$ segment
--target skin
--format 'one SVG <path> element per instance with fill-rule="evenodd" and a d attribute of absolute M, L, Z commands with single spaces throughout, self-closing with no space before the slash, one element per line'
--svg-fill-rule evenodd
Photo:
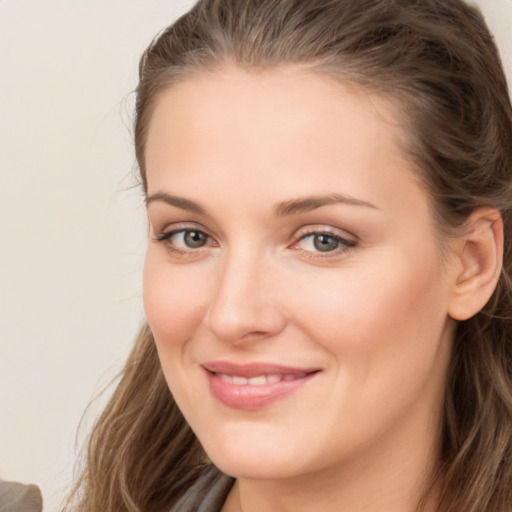
<path fill-rule="evenodd" d="M 413 512 L 438 458 L 440 414 L 455 322 L 449 315 L 461 262 L 442 253 L 428 197 L 398 146 L 401 130 L 386 99 L 351 89 L 297 67 L 250 73 L 230 66 L 213 72 L 198 73 L 160 95 L 149 128 L 146 153 L 150 234 L 144 273 L 144 299 L 147 318 L 154 335 L 164 374 L 177 403 L 215 465 L 238 480 L 223 510 L 249 512 L 343 510 L 358 512 Z M 296 367 L 314 367 L 321 370 L 294 394 L 253 412 L 227 407 L 212 396 L 201 364 L 215 359 L 240 363 L 269 362 Z M 352 199 L 300 211 L 282 211 L 288 202 L 307 197 L 333 196 Z M 326 233 L 335 249 L 321 253 L 315 245 L 314 233 Z M 204 246 L 191 247 L 183 236 L 186 230 L 205 233 Z M 162 193 L 193 201 L 167 201 Z M 157 238 L 174 231 L 164 242 Z"/>

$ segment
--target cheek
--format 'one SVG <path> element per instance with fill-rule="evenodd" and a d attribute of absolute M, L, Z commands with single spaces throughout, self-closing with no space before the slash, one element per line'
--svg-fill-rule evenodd
<path fill-rule="evenodd" d="M 339 425 L 344 425 L 343 435 L 350 436 L 355 447 L 363 431 L 370 438 L 386 425 L 390 425 L 417 407 L 435 411 L 442 395 L 450 352 L 451 329 L 445 330 L 449 320 L 443 307 L 442 272 L 435 262 L 428 259 L 416 260 L 418 265 L 411 266 L 410 261 L 382 254 L 378 266 L 367 265 L 364 272 L 358 272 L 353 268 L 328 279 L 316 277 L 315 283 L 304 283 L 304 289 L 295 294 L 296 309 L 303 312 L 299 318 L 300 329 L 329 353 L 333 369 L 330 385 L 332 402 L 328 407 L 336 417 L 333 436 L 337 435 Z M 297 296 L 303 296 L 299 304 Z"/>
<path fill-rule="evenodd" d="M 167 383 L 182 412 L 188 417 L 193 417 L 193 411 L 198 410 L 197 399 L 200 395 L 197 381 L 191 380 L 187 370 L 193 361 L 189 349 L 193 338 L 204 316 L 208 303 L 204 275 L 186 266 L 177 267 L 170 264 L 158 254 L 148 249 L 144 267 L 143 288 L 144 305 L 147 320 L 153 334 L 161 365 Z"/>
<path fill-rule="evenodd" d="M 442 268 L 435 253 L 410 256 L 403 256 L 391 251 L 383 251 L 377 255 L 373 254 L 367 263 L 320 276 L 315 275 L 315 282 L 302 281 L 301 289 L 290 294 L 290 300 L 296 303 L 296 309 L 302 313 L 299 319 L 303 330 L 310 330 L 310 337 L 319 340 L 341 365 L 346 359 L 361 364 L 361 368 L 388 358 L 400 362 L 407 354 L 421 362 L 423 355 L 429 352 L 434 353 L 447 319 Z"/>
<path fill-rule="evenodd" d="M 170 349 L 179 347 L 186 343 L 192 336 L 196 327 L 201 321 L 208 306 L 206 289 L 207 281 L 203 279 L 202 274 L 187 266 L 183 266 L 177 269 L 168 263 L 149 248 L 144 266 L 143 287 L 144 306 L 147 320 L 154 335 L 159 351 L 164 345 Z"/>

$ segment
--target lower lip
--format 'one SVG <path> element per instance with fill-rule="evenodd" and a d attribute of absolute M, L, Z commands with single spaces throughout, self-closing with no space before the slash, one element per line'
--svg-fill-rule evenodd
<path fill-rule="evenodd" d="M 237 385 L 227 382 L 215 374 L 206 370 L 206 374 L 208 378 L 210 390 L 213 396 L 223 404 L 231 408 L 245 410 L 254 410 L 261 409 L 274 403 L 296 392 L 316 375 L 316 373 L 311 373 L 293 380 L 283 381 L 274 384 L 258 385 Z"/>

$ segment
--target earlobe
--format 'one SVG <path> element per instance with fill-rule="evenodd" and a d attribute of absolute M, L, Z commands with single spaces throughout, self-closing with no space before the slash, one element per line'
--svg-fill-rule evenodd
<path fill-rule="evenodd" d="M 495 289 L 501 272 L 503 252 L 503 223 L 501 215 L 496 209 L 486 208 L 481 208 L 472 213 L 466 224 L 464 233 L 457 241 L 457 269 L 453 285 L 453 292 L 451 296 L 448 311 L 449 316 L 456 320 L 466 320 L 480 311 L 488 301 Z"/>

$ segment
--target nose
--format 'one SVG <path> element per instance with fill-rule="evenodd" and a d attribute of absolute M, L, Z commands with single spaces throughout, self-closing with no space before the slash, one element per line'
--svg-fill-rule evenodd
<path fill-rule="evenodd" d="M 279 301 L 279 282 L 275 269 L 261 258 L 253 254 L 232 254 L 225 259 L 219 273 L 212 299 L 205 320 L 206 326 L 219 340 L 237 344 L 245 343 L 256 340 L 270 338 L 280 333 L 286 325 L 286 315 Z"/>

